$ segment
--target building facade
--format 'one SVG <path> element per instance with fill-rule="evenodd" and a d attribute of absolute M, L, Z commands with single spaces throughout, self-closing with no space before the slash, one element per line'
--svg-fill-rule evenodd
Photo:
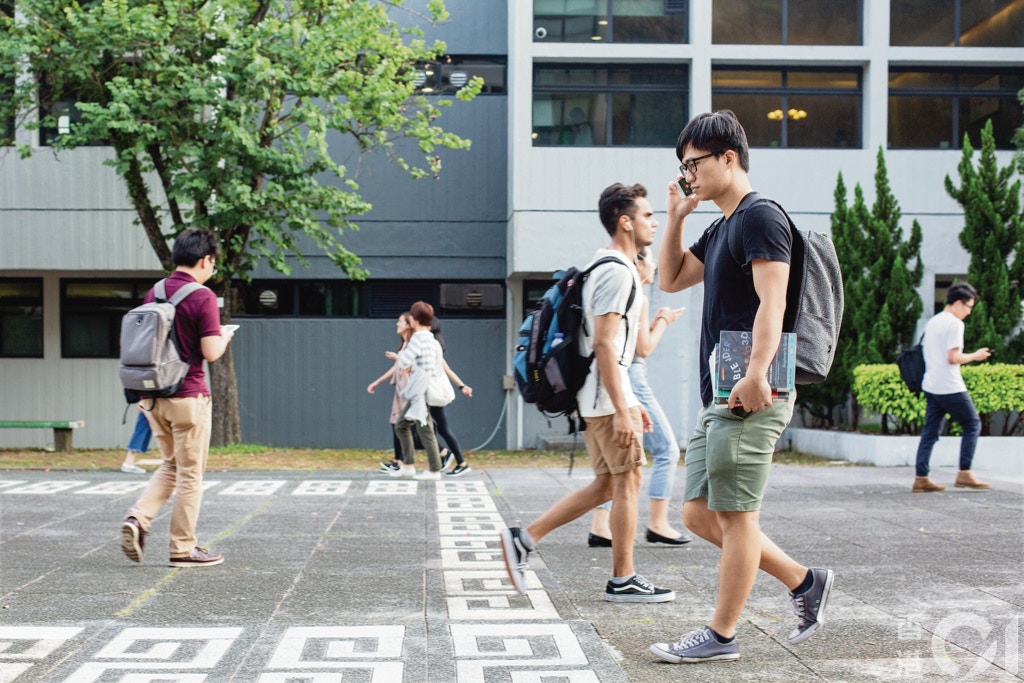
<path fill-rule="evenodd" d="M 956 180 L 961 140 L 993 119 L 1003 165 L 1013 158 L 1010 137 L 1022 120 L 1016 94 L 1024 85 L 1024 0 L 844 0 L 823 4 L 802 0 L 447 0 L 451 22 L 425 31 L 447 42 L 447 60 L 424 67 L 423 87 L 448 96 L 466 74 L 485 78 L 485 93 L 445 110 L 441 125 L 473 141 L 471 151 L 447 153 L 439 180 L 410 181 L 380 159 L 366 159 L 358 182 L 374 208 L 343 240 L 371 273 L 366 283 L 350 283 L 323 257 L 295 267 L 289 279 L 262 268 L 243 286 L 234 346 L 245 442 L 287 446 L 388 448 L 387 415 L 391 391 L 368 395 L 364 387 L 389 367 L 382 352 L 395 346 L 394 318 L 417 298 L 433 302 L 444 322 L 449 362 L 476 391 L 472 399 L 459 398 L 447 411 L 463 446 L 530 448 L 565 432 L 564 420 L 548 421 L 506 386 L 518 325 L 558 268 L 586 262 L 608 239 L 596 216 L 596 197 L 611 182 L 644 183 L 663 222 L 666 189 L 676 175 L 675 136 L 692 114 L 723 108 L 736 110 L 750 137 L 752 183 L 785 205 L 799 226 L 827 232 L 838 173 L 850 189 L 859 182 L 872 202 L 876 155 L 884 148 L 892 191 L 901 204 L 905 231 L 916 218 L 923 228 L 925 319 L 947 282 L 967 271 L 968 256 L 957 243 L 963 213 L 942 187 L 946 174 Z M 0 413 L 6 419 L 85 419 L 76 446 L 122 447 L 130 435 L 116 373 L 116 326 L 122 313 L 161 273 L 114 173 L 102 165 L 106 148 L 89 147 L 53 156 L 38 135 L 18 134 L 40 148 L 26 161 L 9 152 L 0 161 Z M 680 436 L 688 435 L 698 409 L 697 354 L 702 290 L 670 295 L 650 289 L 651 306 L 687 307 L 651 359 L 651 382 Z M 52 437 L 44 431 L 0 430 L 0 445 L 43 446 Z M 688 223 L 687 242 L 716 217 L 715 206 L 701 206 Z"/>

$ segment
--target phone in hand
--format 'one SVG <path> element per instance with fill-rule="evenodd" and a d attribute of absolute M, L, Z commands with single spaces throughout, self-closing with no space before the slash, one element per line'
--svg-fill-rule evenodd
<path fill-rule="evenodd" d="M 680 189 L 684 197 L 689 197 L 693 192 L 693 191 L 690 185 L 685 179 L 681 177 L 677 181 Z"/>
<path fill-rule="evenodd" d="M 222 331 L 226 331 L 231 332 L 237 331 L 240 326 L 236 324 L 230 324 L 226 325 L 222 325 Z"/>

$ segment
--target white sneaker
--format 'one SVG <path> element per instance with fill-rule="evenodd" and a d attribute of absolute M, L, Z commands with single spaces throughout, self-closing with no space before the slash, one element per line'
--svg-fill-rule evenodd
<path fill-rule="evenodd" d="M 122 464 L 121 471 L 125 473 L 142 474 L 148 473 L 146 470 L 133 464 Z"/>
<path fill-rule="evenodd" d="M 417 480 L 437 481 L 441 479 L 441 475 L 440 471 L 425 471 L 415 475 L 413 478 Z"/>
<path fill-rule="evenodd" d="M 389 476 L 397 478 L 416 478 L 416 472 L 414 467 L 400 467 L 399 469 L 388 472 L 387 473 Z"/>

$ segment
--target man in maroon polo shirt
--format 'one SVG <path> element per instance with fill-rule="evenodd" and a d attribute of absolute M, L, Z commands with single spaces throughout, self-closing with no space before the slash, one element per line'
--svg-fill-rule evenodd
<path fill-rule="evenodd" d="M 153 519 L 170 497 L 175 493 L 170 522 L 170 565 L 176 567 L 196 567 L 217 565 L 223 562 L 223 556 L 198 547 L 195 530 L 202 494 L 202 480 L 208 456 L 212 416 L 212 405 L 203 367 L 203 360 L 213 362 L 223 355 L 234 333 L 221 327 L 216 295 L 209 288 L 201 287 L 185 298 L 176 308 L 175 327 L 183 359 L 189 361 L 189 370 L 178 392 L 169 398 L 143 399 L 143 408 L 152 401 L 152 409 L 145 412 L 161 452 L 162 462 L 151 478 L 141 497 L 130 509 L 122 526 L 122 549 L 131 560 L 141 563 L 146 534 Z M 204 284 L 214 273 L 219 248 L 215 236 L 207 230 L 194 228 L 183 231 L 174 242 L 172 256 L 176 269 L 166 280 L 166 297 L 170 297 L 183 285 L 193 282 Z M 155 297 L 152 288 L 145 297 L 146 302 L 154 301 Z"/>

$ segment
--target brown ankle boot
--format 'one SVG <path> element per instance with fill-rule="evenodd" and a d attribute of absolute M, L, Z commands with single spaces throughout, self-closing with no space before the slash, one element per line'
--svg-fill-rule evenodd
<path fill-rule="evenodd" d="M 957 488 L 958 487 L 982 490 L 981 489 L 990 489 L 990 484 L 981 481 L 976 478 L 970 470 L 960 470 L 954 484 Z"/>
<path fill-rule="evenodd" d="M 946 490 L 945 487 L 934 483 L 927 476 L 923 477 L 915 477 L 914 483 L 912 488 L 912 492 L 934 492 Z"/>

